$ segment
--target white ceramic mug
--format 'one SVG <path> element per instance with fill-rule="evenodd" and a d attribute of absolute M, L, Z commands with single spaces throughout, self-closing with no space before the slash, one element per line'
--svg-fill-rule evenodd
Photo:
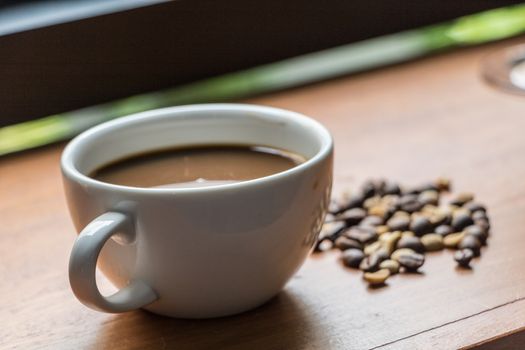
<path fill-rule="evenodd" d="M 268 107 L 237 104 L 202 104 L 154 110 L 122 118 L 99 125 L 83 133 L 70 142 L 63 153 L 61 162 L 65 191 L 69 208 L 75 227 L 80 233 L 72 249 L 69 266 L 69 277 L 73 292 L 82 303 L 94 309 L 107 312 L 121 312 L 141 308 L 163 315 L 187 318 L 205 318 L 234 314 L 256 307 L 276 295 L 304 261 L 315 242 L 326 212 L 331 191 L 333 142 L 328 131 L 318 122 L 294 112 Z M 288 170 L 257 179 L 230 184 L 196 188 L 138 188 L 105 183 L 89 177 L 91 172 L 107 163 L 140 153 L 172 147 L 205 144 L 229 144 L 262 145 L 285 149 L 305 156 L 307 161 Z M 120 290 L 111 296 L 102 296 L 97 287 L 95 275 L 96 264 Z"/>

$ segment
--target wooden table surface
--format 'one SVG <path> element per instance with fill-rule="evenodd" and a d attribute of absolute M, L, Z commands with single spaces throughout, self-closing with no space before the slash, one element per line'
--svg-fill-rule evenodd
<path fill-rule="evenodd" d="M 525 98 L 504 94 L 485 85 L 479 75 L 479 60 L 492 49 L 525 40 L 521 38 L 498 44 L 453 52 L 394 67 L 252 99 L 247 102 L 289 108 L 312 116 L 330 128 L 336 141 L 335 194 L 369 177 L 387 177 L 408 184 L 415 184 L 442 175 L 452 178 L 456 189 L 476 192 L 489 209 L 494 228 L 488 245 L 470 271 L 456 269 L 450 251 L 428 254 L 422 275 L 399 275 L 390 279 L 386 288 L 370 290 L 361 280 L 359 272 L 342 268 L 334 252 L 312 256 L 279 296 L 264 306 L 239 316 L 210 320 L 179 320 L 166 318 L 140 311 L 117 315 L 98 313 L 83 306 L 72 296 L 67 279 L 67 260 L 75 235 L 65 204 L 59 170 L 59 158 L 63 144 L 0 159 L 0 348 L 99 349 L 368 349 L 452 349 L 484 343 L 483 349 L 525 345 L 525 337 L 519 332 L 525 324 Z M 100 283 L 105 291 L 111 288 L 101 276 Z"/>

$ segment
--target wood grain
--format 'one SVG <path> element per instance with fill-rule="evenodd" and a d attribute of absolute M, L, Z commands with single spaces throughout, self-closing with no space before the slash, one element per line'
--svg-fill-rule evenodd
<path fill-rule="evenodd" d="M 525 257 L 523 253 L 525 218 L 525 99 L 500 93 L 485 85 L 479 78 L 479 58 L 496 47 L 524 41 L 520 39 L 495 45 L 460 51 L 382 70 L 253 99 L 247 102 L 283 107 L 311 115 L 325 124 L 333 133 L 336 144 L 335 193 L 351 187 L 368 177 L 388 177 L 411 185 L 441 175 L 453 178 L 456 189 L 473 191 L 488 205 L 493 222 L 493 235 L 471 271 L 457 270 L 448 251 L 429 254 L 421 275 L 400 275 L 390 279 L 386 288 L 370 290 L 360 279 L 360 273 L 342 268 L 335 252 L 313 255 L 277 298 L 256 310 L 235 317 L 196 321 L 168 319 L 140 311 L 119 315 L 102 314 L 85 308 L 73 297 L 67 282 L 67 262 L 74 235 L 63 197 L 58 165 L 62 145 L 0 159 L 0 321 L 0 348 L 93 349 L 201 349 L 220 348 L 243 349 L 447 349 L 486 344 L 508 334 L 517 338 L 525 325 Z M 100 286 L 108 291 L 111 287 L 101 276 Z"/>

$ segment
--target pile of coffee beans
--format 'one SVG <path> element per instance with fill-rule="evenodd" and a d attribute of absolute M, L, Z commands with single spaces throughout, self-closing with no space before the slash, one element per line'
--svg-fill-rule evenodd
<path fill-rule="evenodd" d="M 490 223 L 485 206 L 477 202 L 472 193 L 461 193 L 454 195 L 450 194 L 451 184 L 448 179 L 440 178 L 435 181 L 411 188 L 402 187 L 394 182 L 383 180 L 371 180 L 364 183 L 358 192 L 345 195 L 332 203 L 315 249 L 317 252 L 335 248 L 341 251 L 341 259 L 344 265 L 364 271 L 363 278 L 371 285 L 378 286 L 383 285 L 390 276 L 399 272 L 408 273 L 418 271 L 425 262 L 425 253 L 445 249 L 455 249 L 454 259 L 460 267 L 469 268 L 472 258 L 480 256 L 482 246 L 486 245 L 490 229 Z M 445 204 L 442 197 L 449 197 Z"/>

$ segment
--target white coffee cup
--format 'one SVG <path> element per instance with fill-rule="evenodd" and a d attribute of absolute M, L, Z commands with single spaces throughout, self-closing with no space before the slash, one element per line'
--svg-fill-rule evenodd
<path fill-rule="evenodd" d="M 203 318 L 230 315 L 254 308 L 276 295 L 304 261 L 317 238 L 327 209 L 331 190 L 333 145 L 329 132 L 319 123 L 298 113 L 275 108 L 238 104 L 202 104 L 154 110 L 122 118 L 99 125 L 83 133 L 70 142 L 62 154 L 61 164 L 65 191 L 69 208 L 75 227 L 80 233 L 72 249 L 69 266 L 69 277 L 73 292 L 82 303 L 94 309 L 107 312 L 121 312 L 142 308 L 163 315 L 187 318 Z M 224 144 L 262 145 L 285 149 L 305 156 L 307 161 L 288 170 L 253 180 L 215 186 L 191 188 L 138 188 L 105 183 L 89 177 L 90 172 L 108 163 L 139 153 L 168 148 L 204 144 Z M 120 291 L 110 296 L 102 296 L 97 287 L 95 273 L 97 262 L 100 269 Z"/>

